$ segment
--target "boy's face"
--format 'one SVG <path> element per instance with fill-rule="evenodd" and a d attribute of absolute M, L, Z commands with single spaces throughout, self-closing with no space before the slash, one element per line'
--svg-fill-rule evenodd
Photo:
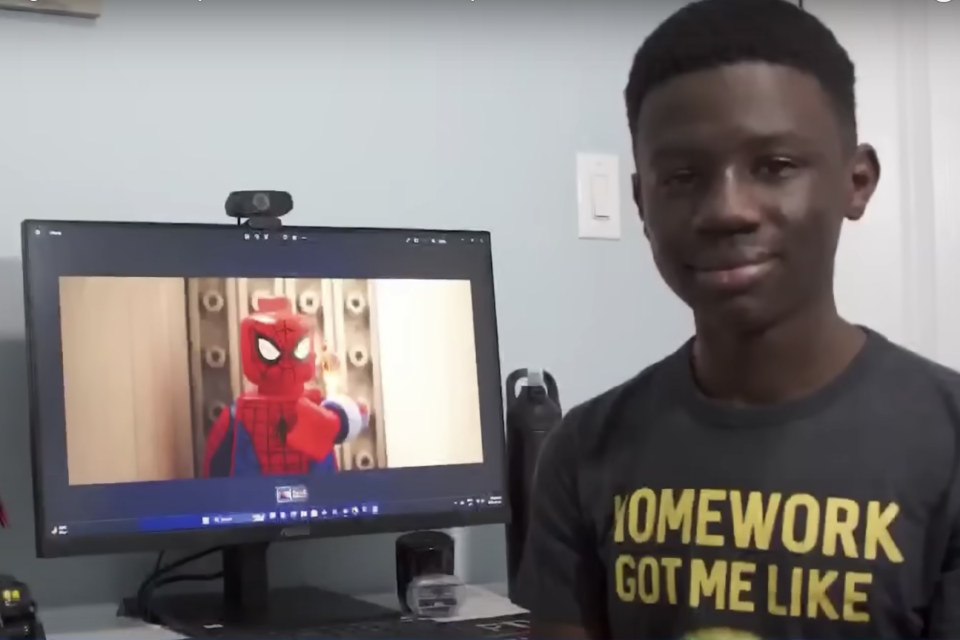
<path fill-rule="evenodd" d="M 879 170 L 872 149 L 866 146 L 852 150 L 832 101 L 815 78 L 791 68 L 761 63 L 740 63 L 679 77 L 654 90 L 646 99 L 637 122 L 635 146 L 637 169 L 635 195 L 658 269 L 670 288 L 693 309 L 699 321 L 719 322 L 745 330 L 758 329 L 832 294 L 833 263 L 843 219 L 860 219 L 877 182 Z"/>

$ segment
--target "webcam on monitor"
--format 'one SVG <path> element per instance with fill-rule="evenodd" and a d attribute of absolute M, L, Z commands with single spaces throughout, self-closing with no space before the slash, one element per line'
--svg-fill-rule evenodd
<path fill-rule="evenodd" d="M 236 191 L 229 194 L 225 204 L 226 214 L 238 220 L 238 224 L 246 224 L 251 227 L 263 229 L 271 229 L 283 226 L 280 218 L 290 212 L 293 208 L 293 200 L 290 192 L 270 190 L 259 191 Z"/>

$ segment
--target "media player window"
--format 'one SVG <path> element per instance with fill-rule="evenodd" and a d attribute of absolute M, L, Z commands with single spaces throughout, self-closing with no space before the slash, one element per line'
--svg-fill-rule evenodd
<path fill-rule="evenodd" d="M 59 280 L 68 476 L 71 486 L 240 476 L 356 473 L 369 470 L 483 463 L 483 455 L 471 286 L 467 280 L 174 277 L 67 276 Z"/>
<path fill-rule="evenodd" d="M 113 541 L 132 548 L 131 534 L 185 532 L 224 527 L 329 523 L 393 517 L 392 531 L 406 515 L 440 514 L 436 526 L 453 526 L 457 510 L 500 509 L 504 478 L 502 402 L 489 245 L 469 235 L 445 234 L 442 242 L 411 242 L 408 231 L 303 229 L 287 234 L 255 234 L 225 226 L 25 222 L 25 263 L 38 507 L 45 556 L 97 552 Z"/>

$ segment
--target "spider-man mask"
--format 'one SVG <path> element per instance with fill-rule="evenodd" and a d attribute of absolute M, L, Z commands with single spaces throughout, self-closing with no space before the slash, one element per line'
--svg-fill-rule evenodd
<path fill-rule="evenodd" d="M 314 378 L 316 370 L 316 357 L 310 324 L 305 317 L 294 313 L 290 302 L 286 297 L 260 299 L 256 313 L 247 316 L 241 323 L 241 347 L 243 371 L 246 378 L 257 387 L 261 395 L 296 396 L 302 394 L 305 384 Z"/>

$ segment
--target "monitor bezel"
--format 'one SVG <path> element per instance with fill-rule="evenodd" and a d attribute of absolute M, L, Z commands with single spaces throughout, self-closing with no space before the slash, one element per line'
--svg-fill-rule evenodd
<path fill-rule="evenodd" d="M 511 517 L 508 483 L 505 422 L 503 405 L 502 367 L 499 356 L 499 333 L 496 318 L 495 284 L 489 231 L 382 227 L 282 226 L 284 230 L 314 234 L 326 231 L 345 232 L 382 232 L 404 234 L 476 234 L 485 238 L 487 270 L 493 299 L 495 345 L 497 352 L 498 395 L 500 404 L 497 448 L 503 460 L 503 499 L 500 505 L 472 511 L 456 510 L 437 512 L 382 515 L 374 518 L 319 521 L 294 525 L 262 524 L 156 532 L 52 537 L 47 534 L 49 524 L 44 510 L 43 461 L 38 407 L 40 400 L 35 364 L 34 305 L 31 293 L 31 261 L 28 229 L 39 224 L 52 224 L 62 227 L 131 227 L 149 229 L 153 227 L 234 231 L 238 229 L 237 224 L 139 222 L 123 221 L 79 221 L 28 219 L 21 222 L 21 246 L 24 296 L 25 338 L 27 350 L 27 379 L 30 431 L 30 448 L 36 554 L 41 558 L 49 558 L 151 551 L 206 546 L 211 547 L 393 533 L 427 529 L 443 529 L 494 524 L 508 524 Z"/>

